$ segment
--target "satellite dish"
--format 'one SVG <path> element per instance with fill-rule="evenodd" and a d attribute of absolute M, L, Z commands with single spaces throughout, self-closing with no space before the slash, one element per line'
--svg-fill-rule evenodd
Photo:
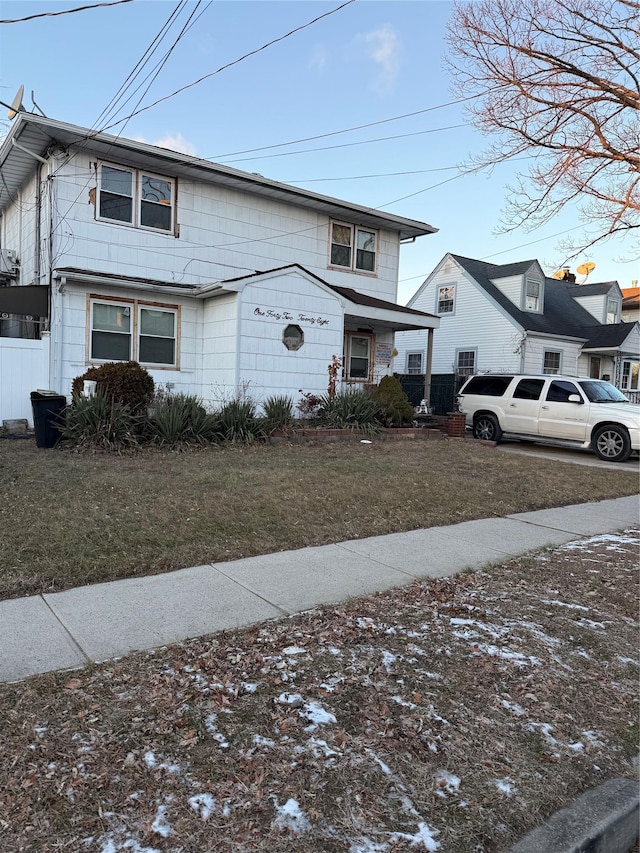
<path fill-rule="evenodd" d="M 588 275 L 595 269 L 596 265 L 594 262 L 589 261 L 582 264 L 577 267 L 577 272 L 582 275 Z"/>
<path fill-rule="evenodd" d="M 23 96 L 24 92 L 24 85 L 20 85 L 20 86 L 9 108 L 8 113 L 8 118 L 13 119 L 19 112 L 24 111 L 24 107 L 22 101 Z"/>
<path fill-rule="evenodd" d="M 564 276 L 565 272 L 564 269 L 560 269 L 562 270 L 558 270 L 553 273 L 552 278 L 558 280 L 562 280 Z"/>

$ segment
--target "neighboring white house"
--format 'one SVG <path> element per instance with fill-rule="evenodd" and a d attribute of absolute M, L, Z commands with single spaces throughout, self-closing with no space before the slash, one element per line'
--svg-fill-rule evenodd
<path fill-rule="evenodd" d="M 345 202 L 168 150 L 20 111 L 0 149 L 0 366 L 0 418 L 30 417 L 28 391 L 42 386 L 42 367 L 48 363 L 47 388 L 69 396 L 72 380 L 92 365 L 115 360 L 136 360 L 148 368 L 157 384 L 217 403 L 244 391 L 258 402 L 273 394 L 325 393 L 333 355 L 343 359 L 343 383 L 374 383 L 390 372 L 396 331 L 419 330 L 431 334 L 440 322 L 432 313 L 396 304 L 400 243 L 436 231 L 427 224 Z M 32 339 L 41 355 L 39 370 L 22 362 L 6 344 L 8 338 Z M 4 396 L 5 376 L 22 371 L 22 385 L 13 383 L 10 404 Z"/>
<path fill-rule="evenodd" d="M 454 377 L 456 382 L 476 372 L 558 373 L 608 379 L 625 392 L 635 396 L 640 388 L 640 325 L 636 322 L 621 322 L 622 294 L 617 282 L 578 285 L 573 282 L 546 277 L 536 259 L 499 266 L 447 253 L 408 303 L 409 307 L 438 314 L 442 322 L 433 340 L 432 374 Z M 415 330 L 397 334 L 394 369 L 397 374 L 421 374 L 425 372 L 426 334 Z"/>

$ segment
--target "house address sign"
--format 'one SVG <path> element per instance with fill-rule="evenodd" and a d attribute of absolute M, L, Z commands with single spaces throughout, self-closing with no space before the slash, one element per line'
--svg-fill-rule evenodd
<path fill-rule="evenodd" d="M 253 312 L 255 316 L 263 317 L 276 320 L 295 321 L 293 322 L 308 324 L 314 326 L 322 327 L 329 324 L 329 320 L 319 316 L 313 316 L 305 314 L 301 312 L 294 314 L 285 310 L 264 309 L 260 307 L 256 307 Z"/>

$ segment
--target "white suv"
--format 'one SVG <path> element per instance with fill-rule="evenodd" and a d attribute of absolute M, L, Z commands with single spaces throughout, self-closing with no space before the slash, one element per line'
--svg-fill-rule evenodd
<path fill-rule="evenodd" d="M 640 405 L 633 404 L 614 386 L 605 381 L 554 375 L 483 374 L 470 377 L 458 392 L 458 407 L 466 416 L 466 425 L 472 429 L 475 438 L 499 442 L 503 435 L 519 439 L 568 446 L 592 449 L 600 459 L 624 463 L 633 451 L 640 451 Z"/>

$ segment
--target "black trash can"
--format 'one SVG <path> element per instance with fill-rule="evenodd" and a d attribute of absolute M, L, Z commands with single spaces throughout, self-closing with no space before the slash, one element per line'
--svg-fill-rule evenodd
<path fill-rule="evenodd" d="M 53 448 L 61 436 L 60 427 L 62 420 L 62 413 L 67 404 L 66 397 L 51 391 L 33 391 L 30 395 L 32 407 L 36 444 L 38 448 Z"/>

